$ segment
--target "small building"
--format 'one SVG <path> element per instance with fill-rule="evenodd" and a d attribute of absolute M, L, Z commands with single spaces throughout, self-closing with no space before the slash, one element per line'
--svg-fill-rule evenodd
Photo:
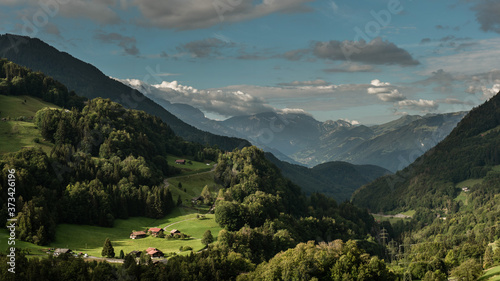
<path fill-rule="evenodd" d="M 159 234 L 163 233 L 164 230 L 161 228 L 151 228 L 147 231 L 150 232 L 153 237 L 157 237 Z"/>
<path fill-rule="evenodd" d="M 163 252 L 162 252 L 156 248 L 153 248 L 151 247 L 146 250 L 147 254 L 151 256 L 152 257 L 162 257 L 164 256 Z"/>
<path fill-rule="evenodd" d="M 144 231 L 135 231 L 137 232 L 132 232 L 130 235 L 130 239 L 134 239 L 145 238 L 147 235 L 148 234 Z"/>
<path fill-rule="evenodd" d="M 177 234 L 181 234 L 181 232 L 179 230 L 175 229 L 171 230 L 170 233 L 172 235 Z"/>
<path fill-rule="evenodd" d="M 191 202 L 194 204 L 198 204 L 196 203 L 200 202 L 204 200 L 204 197 L 202 196 L 197 196 L 199 197 L 195 197 L 191 199 Z"/>
<path fill-rule="evenodd" d="M 463 187 L 462 190 L 464 192 L 468 192 L 471 190 L 467 187 Z"/>
<path fill-rule="evenodd" d="M 54 256 L 57 256 L 61 254 L 70 254 L 72 251 L 70 249 L 64 248 L 56 248 L 54 251 Z"/>
<path fill-rule="evenodd" d="M 185 165 L 186 164 L 186 160 L 184 159 L 179 159 L 174 162 L 177 164 Z"/>
<path fill-rule="evenodd" d="M 134 250 L 136 251 L 132 251 L 128 254 L 131 255 L 134 257 L 140 257 L 142 252 L 140 251 L 138 251 Z"/>

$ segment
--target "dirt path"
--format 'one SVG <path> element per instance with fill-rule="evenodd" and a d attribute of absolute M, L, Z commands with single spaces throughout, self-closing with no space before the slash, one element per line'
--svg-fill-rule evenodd
<path fill-rule="evenodd" d="M 172 223 L 168 225 L 163 228 L 166 232 L 167 230 L 167 228 L 171 226 L 185 221 L 197 219 L 198 218 L 189 218 L 191 219 L 186 219 Z"/>

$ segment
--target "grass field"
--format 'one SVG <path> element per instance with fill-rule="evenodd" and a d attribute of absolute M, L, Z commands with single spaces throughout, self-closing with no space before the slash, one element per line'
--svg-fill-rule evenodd
<path fill-rule="evenodd" d="M 203 172 L 207 172 L 211 170 L 213 168 L 214 162 L 202 163 L 204 162 L 199 162 L 182 157 L 178 156 L 168 155 L 167 157 L 167 161 L 169 165 L 175 166 L 177 168 L 181 169 L 181 175 L 186 175 L 195 174 Z M 186 160 L 187 163 L 184 165 L 180 164 L 176 164 L 175 161 L 178 159 L 182 159 Z"/>
<path fill-rule="evenodd" d="M 201 220 L 196 218 L 197 213 L 193 210 L 181 208 L 177 208 L 172 213 L 161 219 L 154 219 L 142 217 L 136 217 L 125 220 L 115 220 L 115 225 L 111 228 L 83 225 L 61 224 L 57 226 L 56 239 L 50 245 L 43 247 L 20 241 L 16 241 L 16 247 L 30 249 L 32 254 L 37 255 L 44 255 L 41 249 L 52 248 L 69 248 L 76 252 L 82 252 L 94 256 L 100 257 L 103 245 L 106 238 L 110 238 L 117 256 L 121 249 L 126 253 L 136 250 L 141 251 L 145 250 L 149 247 L 154 247 L 159 249 L 165 253 L 175 252 L 179 254 L 179 250 L 180 246 L 191 246 L 195 252 L 204 248 L 200 240 L 203 234 L 208 228 L 212 233 L 215 239 L 221 229 L 215 221 L 213 214 L 205 215 L 205 219 Z M 183 240 L 148 237 L 140 239 L 130 239 L 129 236 L 133 230 L 140 231 L 152 227 L 164 227 L 168 225 L 167 230 L 177 229 L 186 234 L 192 237 L 187 240 Z M 1 250 L 7 249 L 7 244 L 8 234 L 6 230 L 0 231 L 0 245 L 5 245 Z"/>
<path fill-rule="evenodd" d="M 492 281 L 499 281 L 500 279 L 500 266 L 496 266 L 487 270 L 483 276 L 478 279 L 478 281 L 487 281 L 485 280 Z"/>
<path fill-rule="evenodd" d="M 0 153 L 14 152 L 20 150 L 24 147 L 40 147 L 46 152 L 50 152 L 52 145 L 48 142 L 43 141 L 39 131 L 35 126 L 32 121 L 25 122 L 23 121 L 14 121 L 13 118 L 24 116 L 27 117 L 34 116 L 39 109 L 46 107 L 58 108 L 54 105 L 29 96 L 10 96 L 0 95 L 0 118 L 6 118 L 10 116 L 11 120 L 7 121 L 0 121 L 0 143 L 2 144 L 0 147 Z M 39 138 L 39 143 L 35 143 L 35 138 Z"/>
<path fill-rule="evenodd" d="M 396 223 L 397 221 L 404 220 L 411 220 L 408 218 L 401 218 L 389 216 L 382 215 L 376 214 L 372 214 L 372 215 L 375 219 L 376 220 L 381 222 L 384 221 L 388 221 L 392 224 Z"/>
<path fill-rule="evenodd" d="M 200 195 L 205 185 L 207 185 L 211 188 L 212 194 L 215 197 L 220 186 L 216 185 L 214 181 L 214 177 L 213 172 L 205 172 L 199 174 L 193 175 L 181 176 L 169 178 L 167 180 L 174 199 L 176 201 L 179 195 L 180 195 L 183 201 L 183 203 L 189 205 L 191 198 L 196 197 Z M 177 188 L 181 182 L 182 188 Z"/>
<path fill-rule="evenodd" d="M 0 147 L 0 153 L 16 152 L 20 150 L 24 147 L 41 147 L 44 151 L 48 153 L 51 149 L 53 145 L 46 141 L 44 141 L 39 131 L 32 122 L 14 121 L 0 121 L 0 143 L 2 144 Z M 35 138 L 38 138 L 39 142 L 38 143 L 34 142 Z"/>
<path fill-rule="evenodd" d="M 0 117 L 4 118 L 5 117 L 15 118 L 18 117 L 23 116 L 27 117 L 34 116 L 37 111 L 45 107 L 61 108 L 55 105 L 30 96 L 12 96 L 0 95 Z"/>
<path fill-rule="evenodd" d="M 481 184 L 483 181 L 483 179 L 469 179 L 464 181 L 463 181 L 457 184 L 456 185 L 457 188 L 469 187 L 470 188 L 477 184 Z"/>

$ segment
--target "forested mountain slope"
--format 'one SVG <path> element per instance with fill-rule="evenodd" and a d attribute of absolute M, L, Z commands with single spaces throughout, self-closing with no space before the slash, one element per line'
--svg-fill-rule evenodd
<path fill-rule="evenodd" d="M 457 184 L 468 179 L 483 179 L 493 167 L 500 164 L 500 96 L 498 94 L 488 101 L 472 110 L 443 141 L 419 158 L 410 166 L 394 175 L 381 178 L 363 187 L 353 195 L 352 202 L 358 206 L 369 208 L 373 212 L 420 207 L 435 208 L 446 207 L 446 202 L 455 198 L 460 191 Z"/>
<path fill-rule="evenodd" d="M 60 51 L 38 39 L 15 35 L 7 34 L 0 36 L 0 56 L 20 65 L 25 66 L 35 71 L 40 71 L 65 85 L 68 89 L 76 92 L 81 96 L 92 99 L 97 97 L 108 98 L 121 104 L 125 107 L 144 111 L 160 118 L 170 126 L 176 134 L 187 140 L 193 141 L 203 144 L 216 145 L 222 149 L 231 150 L 237 147 L 242 147 L 250 145 L 246 140 L 220 136 L 201 131 L 185 123 L 138 91 L 127 86 L 103 74 L 99 69 L 68 54 Z"/>

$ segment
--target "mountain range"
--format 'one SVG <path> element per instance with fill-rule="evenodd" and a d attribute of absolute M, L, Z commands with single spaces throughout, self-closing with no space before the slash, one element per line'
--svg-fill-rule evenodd
<path fill-rule="evenodd" d="M 424 116 L 412 115 L 406 115 L 396 120 L 380 125 L 367 126 L 356 124 L 343 120 L 320 122 L 307 113 L 283 112 L 266 112 L 250 115 L 235 116 L 222 121 L 213 120 L 208 118 L 198 109 L 187 104 L 171 103 L 164 98 L 165 90 L 138 80 L 127 79 L 120 81 L 140 91 L 189 124 L 203 130 L 216 134 L 247 139 L 253 144 L 273 154 L 281 160 L 310 167 L 332 161 L 341 161 L 363 165 L 376 165 L 394 172 L 407 166 L 415 159 L 447 136 L 465 114 L 464 112 L 441 114 L 428 114 Z"/>

